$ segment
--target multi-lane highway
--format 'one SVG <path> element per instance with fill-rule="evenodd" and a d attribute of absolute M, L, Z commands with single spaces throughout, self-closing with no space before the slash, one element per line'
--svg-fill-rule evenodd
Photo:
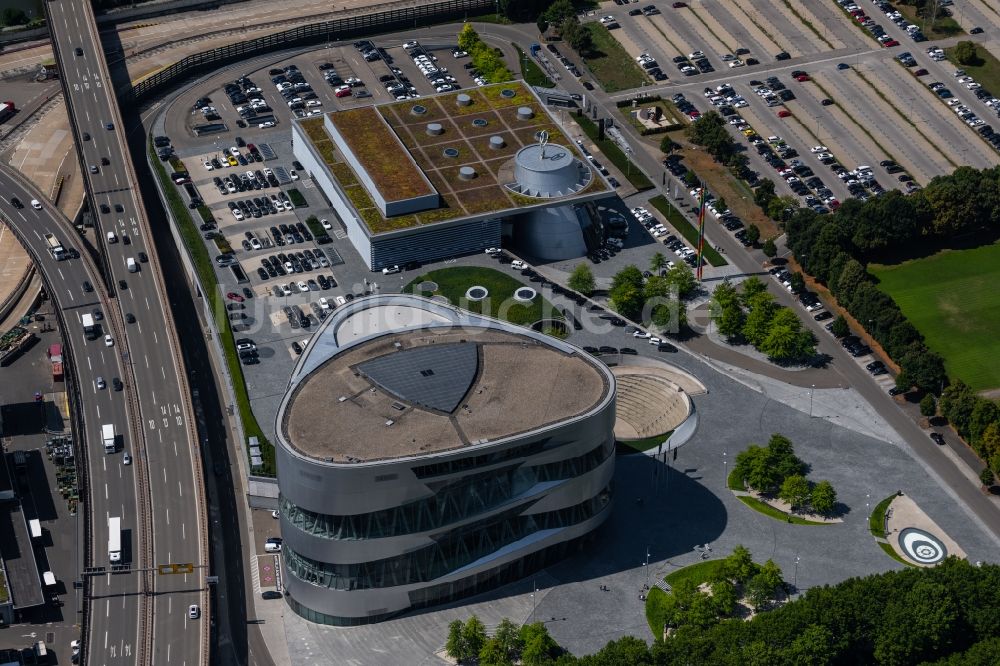
<path fill-rule="evenodd" d="M 138 497 L 139 508 L 148 507 L 148 524 L 131 515 L 123 520 L 138 523 L 131 536 L 131 552 L 140 556 L 133 566 L 151 567 L 171 563 L 205 564 L 205 525 L 200 462 L 185 373 L 155 251 L 130 159 L 125 135 L 90 3 L 82 0 L 53 0 L 45 5 L 76 143 L 105 263 L 104 270 L 126 333 L 116 348 L 128 367 L 140 411 L 134 431 L 144 453 L 134 464 L 143 466 L 149 481 Z M 150 575 L 154 596 L 117 597 L 93 600 L 89 638 L 89 664 L 198 664 L 207 659 L 207 616 L 204 569 L 196 568 L 191 574 Z M 106 538 L 107 527 L 95 519 L 95 544 Z M 134 590 L 140 589 L 139 575 L 129 577 Z M 199 605 L 201 613 L 192 619 L 188 608 Z M 95 585 L 93 595 L 100 596 L 103 592 Z M 129 270 L 130 259 L 138 270 Z"/>
<path fill-rule="evenodd" d="M 122 322 L 100 279 L 100 272 L 84 251 L 79 257 L 57 261 L 49 251 L 45 234 L 50 234 L 67 248 L 76 248 L 78 241 L 73 225 L 31 185 L 8 168 L 0 168 L 0 184 L 6 196 L 0 204 L 0 212 L 31 255 L 41 272 L 50 296 L 60 313 L 64 324 L 63 339 L 70 352 L 73 371 L 70 376 L 80 399 L 77 405 L 87 452 L 81 464 L 89 465 L 88 483 L 90 490 L 88 518 L 91 522 L 90 562 L 95 566 L 109 566 L 107 520 L 110 515 L 122 517 L 122 529 L 128 533 L 137 533 L 136 486 L 135 467 L 124 465 L 124 452 L 135 455 L 135 443 L 130 435 L 128 411 L 126 401 L 130 386 L 116 391 L 114 381 L 128 379 L 120 343 Z M 112 613 L 122 619 L 113 636 L 108 636 L 108 650 L 127 655 L 134 648 L 137 638 L 137 582 L 132 575 L 93 578 L 90 582 L 94 601 L 92 613 L 110 617 Z M 105 455 L 102 442 L 103 424 L 114 424 L 118 438 L 118 453 Z M 103 318 L 95 323 L 99 329 L 90 337 L 84 333 L 83 314 L 95 317 L 99 313 Z M 43 203 L 40 211 L 29 204 L 33 199 Z M 104 335 L 112 335 L 113 347 L 106 346 Z M 19 209 L 10 203 L 16 199 L 24 206 Z"/>

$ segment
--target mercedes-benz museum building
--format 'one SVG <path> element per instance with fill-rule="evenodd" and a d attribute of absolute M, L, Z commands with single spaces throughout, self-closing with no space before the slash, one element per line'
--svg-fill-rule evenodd
<path fill-rule="evenodd" d="M 277 415 L 277 455 L 284 592 L 292 609 L 307 620 L 336 626 L 377 622 L 403 612 L 472 595 L 521 578 L 582 548 L 612 510 L 614 460 L 615 380 L 608 368 L 585 352 L 556 338 L 415 295 L 379 295 L 355 300 L 335 310 L 314 335 L 295 368 Z"/>

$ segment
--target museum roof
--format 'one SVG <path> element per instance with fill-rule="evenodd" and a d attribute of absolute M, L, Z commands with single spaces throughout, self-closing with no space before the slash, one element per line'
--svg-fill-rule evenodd
<path fill-rule="evenodd" d="M 593 358 L 564 345 L 557 347 L 535 336 L 513 330 L 465 325 L 454 329 L 421 328 L 384 334 L 358 342 L 332 355 L 294 385 L 280 420 L 283 440 L 303 455 L 336 463 L 355 463 L 422 455 L 481 444 L 547 427 L 589 413 L 607 397 L 612 384 Z"/>
<path fill-rule="evenodd" d="M 514 183 L 514 157 L 522 148 L 537 144 L 539 133 L 544 131 L 550 144 L 563 146 L 585 171 L 593 171 L 570 137 L 566 136 L 533 91 L 521 82 L 517 81 L 335 112 L 322 116 L 297 120 L 370 233 L 377 234 L 468 217 L 505 213 L 528 207 L 561 204 L 586 195 L 609 191 L 607 184 L 593 173 L 582 189 L 554 199 L 528 196 L 507 186 Z M 439 206 L 424 211 L 386 217 L 378 207 L 365 182 L 377 186 L 379 196 L 386 201 L 425 195 L 427 183 L 440 194 Z M 368 178 L 359 177 L 323 127 L 327 117 L 343 138 Z"/>

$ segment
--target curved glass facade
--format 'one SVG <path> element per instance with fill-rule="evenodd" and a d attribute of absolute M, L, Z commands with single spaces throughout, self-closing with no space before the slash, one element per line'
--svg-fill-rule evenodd
<path fill-rule="evenodd" d="M 376 561 L 354 564 L 323 563 L 300 555 L 286 545 L 283 554 L 287 571 L 302 581 L 318 586 L 344 591 L 405 585 L 430 581 L 445 575 L 496 551 L 503 547 L 540 530 L 564 528 L 591 519 L 611 503 L 613 488 L 610 483 L 595 496 L 578 504 L 558 510 L 532 515 L 520 515 L 526 507 L 519 507 L 478 522 L 455 528 L 430 546 L 401 555 Z"/>
<path fill-rule="evenodd" d="M 316 513 L 297 506 L 282 496 L 280 500 L 280 510 L 290 524 L 311 535 L 327 539 L 342 540 L 368 540 L 424 532 L 462 521 L 473 516 L 487 512 L 521 496 L 539 483 L 574 478 L 596 468 L 614 453 L 614 441 L 606 441 L 583 455 L 570 459 L 534 466 L 497 469 L 456 479 L 437 489 L 434 495 L 396 507 L 357 515 L 335 515 Z"/>

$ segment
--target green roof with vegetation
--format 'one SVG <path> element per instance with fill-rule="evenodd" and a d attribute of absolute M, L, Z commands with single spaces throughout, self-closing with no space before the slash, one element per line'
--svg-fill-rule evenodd
<path fill-rule="evenodd" d="M 328 115 L 331 121 L 387 202 L 403 200 L 433 194 L 433 190 L 428 185 L 400 142 L 378 112 L 373 107 L 362 107 L 332 113 Z"/>
<path fill-rule="evenodd" d="M 395 158 L 409 163 L 410 156 L 440 195 L 439 207 L 421 212 L 385 217 L 350 166 L 339 153 L 324 127 L 322 117 L 297 121 L 370 232 L 378 234 L 488 213 L 496 213 L 538 205 L 551 205 L 554 200 L 529 197 L 508 190 L 505 185 L 513 180 L 512 163 L 515 154 L 523 147 L 535 143 L 537 132 L 548 132 L 549 143 L 566 146 L 585 164 L 570 138 L 562 132 L 533 93 L 519 81 L 500 84 L 330 114 L 340 132 L 357 131 L 366 122 L 384 128 L 392 137 L 379 139 L 397 144 L 407 156 Z M 368 144 L 368 140 L 348 143 L 376 185 L 396 172 L 393 164 L 383 164 L 383 159 L 365 160 L 355 151 L 355 145 Z M 580 193 L 562 198 L 559 202 L 608 190 L 606 183 L 595 175 Z M 458 170 L 470 165 L 478 174 L 471 180 L 458 179 Z M 368 121 L 356 120 L 360 115 L 342 123 L 338 116 L 356 111 L 369 115 Z M 425 127 L 432 122 L 441 123 L 443 134 L 429 135 Z M 518 107 L 530 107 L 534 113 L 531 119 L 520 119 L 517 114 Z M 500 149 L 490 146 L 491 136 L 501 136 L 506 144 Z M 467 106 L 458 106 L 457 96 L 461 94 L 468 95 L 471 101 Z M 386 122 L 372 123 L 370 118 L 379 115 Z"/>

